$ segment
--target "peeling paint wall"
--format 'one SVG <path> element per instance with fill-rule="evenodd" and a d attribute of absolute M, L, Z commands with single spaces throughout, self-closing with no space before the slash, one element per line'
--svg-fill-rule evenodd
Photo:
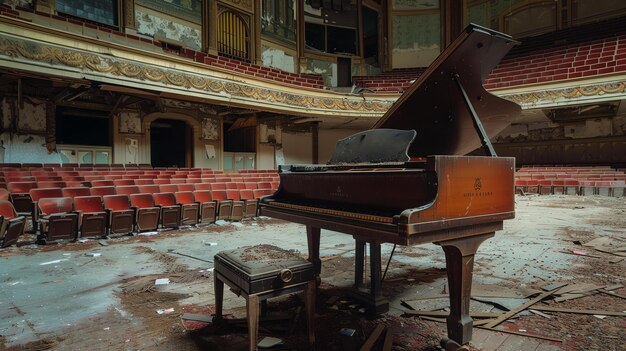
<path fill-rule="evenodd" d="M 57 152 L 47 153 L 45 136 L 30 134 L 15 134 L 11 136 L 8 132 L 0 134 L 0 157 L 3 157 L 3 162 L 8 163 L 61 163 L 60 155 Z"/>
<path fill-rule="evenodd" d="M 0 0 L 0 4 L 6 5 L 12 7 L 12 8 L 19 7 L 29 8 L 33 6 L 33 0 Z"/>
<path fill-rule="evenodd" d="M 605 164 L 626 163 L 626 142 L 624 138 L 626 134 L 626 116 L 617 116 L 612 118 L 608 117 L 573 121 L 565 123 L 542 122 L 511 125 L 496 137 L 493 143 L 498 155 L 516 157 L 517 165 L 538 164 Z"/>
<path fill-rule="evenodd" d="M 621 136 L 626 135 L 626 116 L 620 116 L 612 118 L 598 118 L 572 122 L 563 124 L 550 122 L 544 122 L 525 124 L 513 124 L 508 127 L 495 138 L 495 142 L 502 143 L 537 141 L 544 141 L 570 139 L 579 139 L 601 137 Z"/>
<path fill-rule="evenodd" d="M 392 67 L 395 68 L 427 67 L 440 53 L 440 19 L 438 13 L 426 14 L 398 16 L 393 16 L 392 21 Z"/>
<path fill-rule="evenodd" d="M 196 24 L 172 17 L 162 13 L 138 6 L 135 6 L 135 18 L 138 33 L 149 36 L 159 36 L 178 41 L 190 48 L 196 50 L 201 50 L 201 26 Z"/>
<path fill-rule="evenodd" d="M 284 50 L 280 48 L 276 47 L 272 47 L 266 44 L 262 44 L 262 62 L 264 66 L 278 69 L 289 72 L 294 73 L 296 72 L 296 58 Z"/>
<path fill-rule="evenodd" d="M 333 62 L 327 61 L 308 58 L 305 65 L 301 66 L 301 73 L 316 74 L 321 75 L 324 81 L 324 85 L 333 87 L 337 87 L 337 64 Z"/>

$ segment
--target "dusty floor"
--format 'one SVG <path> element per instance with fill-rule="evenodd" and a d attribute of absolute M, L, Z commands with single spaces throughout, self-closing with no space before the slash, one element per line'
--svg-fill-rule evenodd
<path fill-rule="evenodd" d="M 245 222 L 137 236 L 38 247 L 22 240 L 19 247 L 0 250 L 0 350 L 245 350 L 248 344 L 245 324 L 235 322 L 222 326 L 181 319 L 184 313 L 211 314 L 214 308 L 212 258 L 219 251 L 262 242 L 300 251 L 306 257 L 305 229 L 298 225 L 264 218 Z M 589 284 L 599 287 L 626 283 L 626 263 L 620 256 L 579 245 L 598 238 L 608 238 L 619 245 L 626 246 L 626 200 L 602 197 L 535 196 L 516 198 L 516 219 L 505 222 L 505 229 L 482 245 L 476 258 L 474 290 L 492 290 L 488 295 L 501 298 L 477 298 L 472 301 L 472 312 L 502 312 L 492 302 L 520 304 L 529 300 L 504 294 L 504 290 L 517 292 L 535 289 L 554 283 Z M 378 324 L 385 325 L 394 336 L 393 350 L 436 350 L 439 340 L 445 333 L 445 323 L 403 314 L 410 308 L 426 311 L 447 308 L 445 263 L 442 250 L 434 245 L 396 248 L 382 289 L 392 305 L 390 312 L 374 320 L 364 318 L 359 306 L 344 297 L 353 279 L 353 243 L 350 236 L 323 230 L 321 249 L 323 268 L 316 317 L 317 350 L 349 350 L 351 345 L 360 346 Z M 546 312 L 542 315 L 526 312 L 501 324 L 497 328 L 521 334 L 517 335 L 475 328 L 471 349 L 490 350 L 626 350 L 626 317 Z M 272 321 L 262 322 L 261 336 L 270 335 L 284 339 L 282 350 L 306 349 L 304 315 L 297 316 L 293 313 L 301 303 L 297 295 L 272 301 L 268 307 Z M 595 289 L 579 298 L 558 302 L 551 300 L 533 305 L 587 310 L 626 311 L 626 287 L 613 289 L 621 298 Z M 232 318 L 245 317 L 245 300 L 226 291 L 225 312 Z M 340 328 L 356 329 L 353 337 L 340 337 Z M 383 263 L 387 262 L 393 246 L 383 245 Z M 156 278 L 170 278 L 170 284 L 154 286 Z M 546 337 L 552 340 L 523 335 Z"/>

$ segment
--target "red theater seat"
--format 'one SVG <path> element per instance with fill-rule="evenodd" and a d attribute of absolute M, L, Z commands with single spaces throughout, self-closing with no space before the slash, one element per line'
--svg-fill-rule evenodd
<path fill-rule="evenodd" d="M 38 243 L 46 243 L 50 241 L 65 240 L 76 240 L 78 232 L 77 224 L 78 222 L 78 217 L 76 213 L 73 213 L 73 199 L 69 197 L 57 197 L 55 198 L 40 198 L 37 204 L 39 215 L 38 221 L 40 225 L 41 233 L 38 237 Z"/>
<path fill-rule="evenodd" d="M 152 194 L 135 193 L 130 195 L 130 201 L 132 206 L 135 210 L 135 224 L 138 232 L 146 231 L 157 230 L 160 216 L 160 208 L 155 205 Z"/>
<path fill-rule="evenodd" d="M 160 188 L 159 185 L 151 184 L 147 185 L 138 185 L 139 190 L 141 193 L 145 193 L 152 194 L 160 192 Z"/>
<path fill-rule="evenodd" d="M 137 185 L 127 185 L 125 186 L 116 186 L 115 188 L 116 194 L 122 194 L 129 195 L 141 193 Z"/>
<path fill-rule="evenodd" d="M 209 190 L 226 190 L 226 184 L 224 183 L 217 182 L 215 183 L 209 183 L 211 189 Z"/>
<path fill-rule="evenodd" d="M 78 214 L 78 219 L 79 233 L 80 237 L 102 237 L 106 236 L 107 220 L 107 215 L 104 209 L 101 196 L 76 196 L 74 199 L 74 209 Z"/>
<path fill-rule="evenodd" d="M 194 190 L 211 190 L 211 184 L 209 183 L 198 183 L 194 184 Z"/>
<path fill-rule="evenodd" d="M 66 183 L 63 181 L 45 181 L 41 182 L 37 182 L 37 187 L 40 188 L 62 188 L 66 187 Z"/>
<path fill-rule="evenodd" d="M 181 220 L 181 206 L 177 202 L 174 193 L 168 192 L 162 192 L 153 194 L 154 203 L 161 208 L 160 223 L 162 227 L 177 228 L 180 226 Z"/>
<path fill-rule="evenodd" d="M 135 185 L 135 183 L 133 179 L 114 179 L 113 182 L 115 186 L 124 186 Z"/>
<path fill-rule="evenodd" d="M 217 201 L 218 205 L 217 212 L 217 220 L 230 220 L 232 212 L 233 206 L 233 201 L 229 199 L 226 190 L 211 190 L 211 195 L 212 199 Z"/>
<path fill-rule="evenodd" d="M 246 189 L 239 190 L 241 200 L 244 201 L 245 206 L 244 217 L 249 218 L 256 217 L 257 215 L 258 200 L 254 196 L 253 190 Z"/>
<path fill-rule="evenodd" d="M 259 199 L 264 196 L 271 195 L 275 192 L 274 191 L 270 189 L 254 189 L 253 192 L 255 198 Z"/>
<path fill-rule="evenodd" d="M 195 190 L 195 188 L 194 184 L 178 184 L 178 190 L 179 192 L 186 191 L 191 191 Z"/>
<path fill-rule="evenodd" d="M 89 188 L 83 187 L 67 187 L 62 189 L 63 196 L 66 197 L 89 196 L 90 196 L 91 192 Z"/>
<path fill-rule="evenodd" d="M 17 243 L 19 237 L 24 231 L 25 222 L 26 220 L 24 216 L 18 216 L 12 203 L 5 199 L 0 201 L 0 248 L 4 248 Z"/>
<path fill-rule="evenodd" d="M 178 191 L 178 185 L 176 184 L 166 184 L 162 185 L 159 185 L 160 192 L 169 192 L 173 193 Z"/>
<path fill-rule="evenodd" d="M 8 201 L 10 197 L 9 191 L 3 188 L 0 188 L 0 200 L 6 200 Z"/>
<path fill-rule="evenodd" d="M 181 224 L 186 225 L 194 225 L 198 223 L 199 208 L 199 204 L 196 200 L 194 195 L 192 191 L 179 191 L 174 194 L 177 202 L 181 207 Z"/>
<path fill-rule="evenodd" d="M 104 204 L 104 208 L 108 215 L 108 226 L 110 234 L 128 234 L 132 232 L 134 228 L 135 219 L 135 211 L 131 209 L 129 195 L 106 195 L 102 197 Z"/>
<path fill-rule="evenodd" d="M 113 180 L 91 180 L 91 185 L 94 187 L 115 186 Z"/>
<path fill-rule="evenodd" d="M 10 201 L 14 204 L 15 210 L 19 213 L 25 213 L 29 214 L 33 213 L 34 207 L 29 192 L 32 189 L 37 188 L 37 183 L 33 181 L 34 182 L 11 182 L 7 183 L 7 189 L 10 194 Z"/>
<path fill-rule="evenodd" d="M 217 201 L 213 200 L 210 190 L 197 190 L 193 192 L 196 200 L 200 204 L 199 215 L 199 222 L 203 224 L 209 224 L 215 222 L 216 218 L 217 208 Z"/>
<path fill-rule="evenodd" d="M 94 187 L 90 188 L 90 195 L 99 196 L 111 195 L 115 195 L 116 191 L 114 186 L 102 186 L 100 187 Z"/>
<path fill-rule="evenodd" d="M 243 219 L 245 212 L 245 202 L 240 199 L 240 194 L 238 188 L 233 190 L 226 190 L 226 195 L 228 199 L 232 201 L 232 205 L 230 220 L 237 221 Z"/>

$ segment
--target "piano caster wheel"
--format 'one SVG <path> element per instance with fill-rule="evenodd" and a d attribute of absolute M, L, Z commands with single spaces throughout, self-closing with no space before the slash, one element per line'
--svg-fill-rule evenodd
<path fill-rule="evenodd" d="M 452 340 L 447 338 L 443 338 L 440 344 L 442 348 L 446 351 L 469 351 L 469 347 L 466 345 L 461 345 L 456 342 Z"/>

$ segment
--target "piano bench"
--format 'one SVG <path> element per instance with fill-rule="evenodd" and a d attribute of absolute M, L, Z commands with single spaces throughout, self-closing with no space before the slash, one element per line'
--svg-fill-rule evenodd
<path fill-rule="evenodd" d="M 249 351 L 256 350 L 258 334 L 258 327 L 260 312 L 260 303 L 270 298 L 292 293 L 305 292 L 305 301 L 309 344 L 313 350 L 315 340 L 314 329 L 314 320 L 316 285 L 316 281 L 313 264 L 293 252 L 282 249 L 275 246 L 262 244 L 218 253 L 214 256 L 214 282 L 216 310 L 214 320 L 218 323 L 222 318 L 224 284 L 228 285 L 232 291 L 246 299 L 248 331 L 249 335 Z"/>

